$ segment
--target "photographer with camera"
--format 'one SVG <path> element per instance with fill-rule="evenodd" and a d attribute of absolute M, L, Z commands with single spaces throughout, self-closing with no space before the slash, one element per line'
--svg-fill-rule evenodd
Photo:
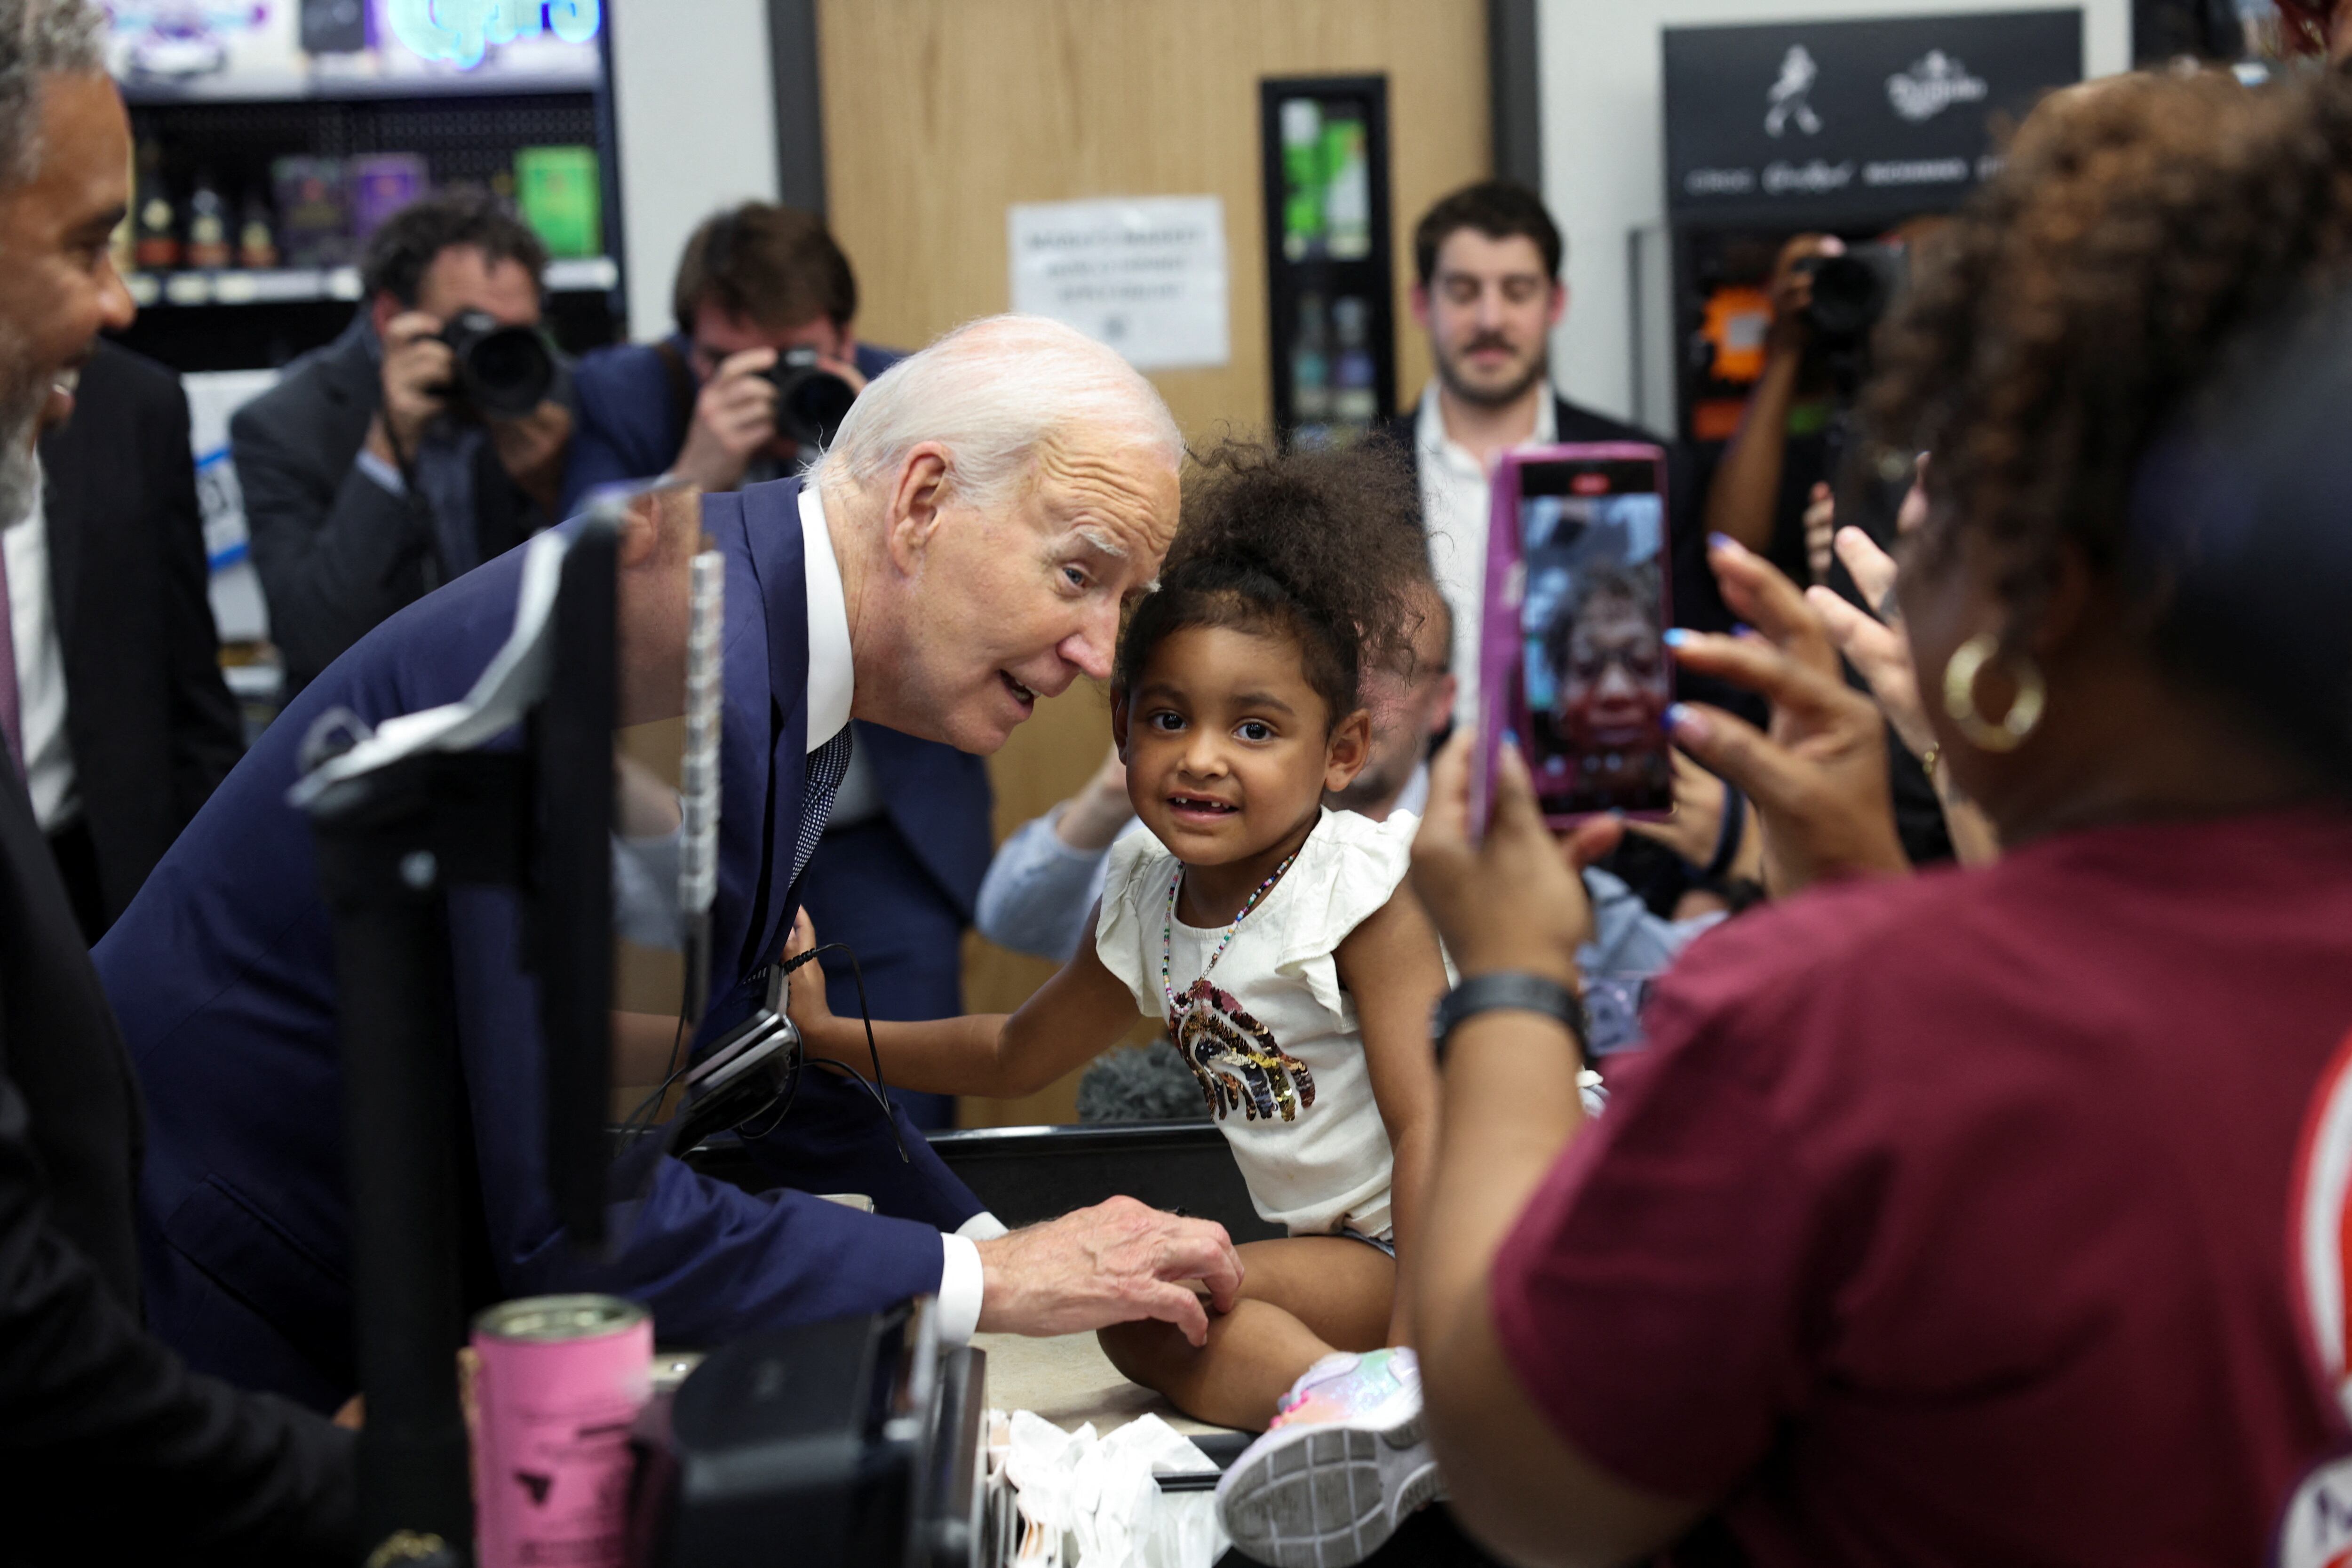
<path fill-rule="evenodd" d="M 621 345 L 583 355 L 575 374 L 579 425 L 563 481 L 567 512 L 599 484 L 670 474 L 714 492 L 788 475 L 824 447 L 864 386 L 904 356 L 858 343 L 852 330 L 858 295 L 848 260 L 817 216 L 756 201 L 711 216 L 687 240 L 673 290 L 678 332 L 658 343 Z M 982 759 L 863 719 L 854 721 L 855 747 L 824 835 L 803 874 L 801 894 L 819 929 L 859 956 L 876 1018 L 912 1022 L 962 1015 L 961 944 L 991 858 L 991 784 Z M 846 960 L 832 952 L 824 961 L 830 1005 L 841 1016 L 857 1016 L 859 993 Z M 919 1127 L 949 1126 L 953 1106 L 941 1096 L 898 1095 Z"/>
<path fill-rule="evenodd" d="M 857 393 L 903 355 L 857 342 L 854 331 L 858 289 L 848 260 L 818 216 L 765 202 L 748 202 L 707 218 L 687 240 L 672 293 L 677 332 L 656 343 L 620 345 L 584 356 L 578 371 L 579 430 L 562 482 L 567 511 L 598 484 L 671 474 L 707 491 L 722 491 L 787 474 L 826 445 Z"/>
<path fill-rule="evenodd" d="M 1809 505 L 1827 497 L 1830 479 L 1826 436 L 1828 380 L 1817 346 L 1812 306 L 1815 277 L 1823 260 L 1845 256 L 1847 247 L 1835 235 L 1801 233 L 1786 241 L 1777 259 L 1769 290 L 1774 317 L 1767 336 L 1764 367 L 1749 399 L 1740 427 L 1721 455 L 1706 504 L 1706 531 L 1730 537 L 1800 582 L 1815 581 L 1804 546 L 1801 521 Z M 1792 435 L 1792 416 L 1804 427 Z"/>
<path fill-rule="evenodd" d="M 276 388 L 245 406 L 230 423 L 231 447 L 289 698 L 380 621 L 439 584 L 499 554 L 561 516 L 556 504 L 573 421 L 560 364 L 541 332 L 544 247 L 517 216 L 486 192 L 455 192 L 422 199 L 388 219 L 371 238 L 362 269 L 367 303 L 335 342 L 294 362 Z"/>

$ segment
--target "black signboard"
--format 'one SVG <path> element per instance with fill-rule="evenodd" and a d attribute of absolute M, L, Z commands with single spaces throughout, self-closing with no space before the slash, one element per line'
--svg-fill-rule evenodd
<path fill-rule="evenodd" d="M 1828 226 L 1950 207 L 1999 166 L 1996 132 L 2019 121 L 2048 89 L 2081 80 L 2083 18 L 2079 9 L 1822 23 L 1665 29 L 1663 37 L 1669 210 L 1678 221 Z"/>

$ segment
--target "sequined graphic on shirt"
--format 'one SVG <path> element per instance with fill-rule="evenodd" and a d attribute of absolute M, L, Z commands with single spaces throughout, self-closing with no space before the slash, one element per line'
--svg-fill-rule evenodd
<path fill-rule="evenodd" d="M 1214 986 L 1204 975 L 1182 994 L 1168 1019 L 1171 1041 L 1203 1088 L 1213 1117 L 1220 1121 L 1237 1107 L 1251 1120 L 1293 1121 L 1316 1100 L 1313 1075 L 1306 1063 L 1282 1050 L 1272 1031 L 1247 1012 L 1232 994 Z"/>

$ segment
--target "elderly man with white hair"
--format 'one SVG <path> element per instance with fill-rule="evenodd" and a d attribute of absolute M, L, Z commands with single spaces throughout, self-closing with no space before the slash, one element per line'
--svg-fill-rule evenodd
<path fill-rule="evenodd" d="M 642 506 L 621 541 L 622 723 L 676 715 L 682 700 L 688 560 L 706 533 L 726 562 L 720 866 L 704 1042 L 745 1013 L 793 923 L 800 879 L 846 763 L 853 717 L 982 753 L 998 748 L 1042 698 L 1109 671 L 1123 602 L 1150 583 L 1176 525 L 1180 433 L 1151 386 L 1109 351 L 1054 322 L 1007 316 L 970 324 L 895 367 L 866 389 L 809 478 Z M 305 824 L 285 802 L 305 731 L 338 706 L 371 721 L 455 699 L 485 666 L 512 620 L 519 563 L 509 555 L 458 580 L 380 626 L 304 690 L 220 789 L 98 952 L 155 1109 L 143 1194 L 152 1321 L 200 1366 L 331 1409 L 355 1387 L 333 954 Z M 478 1297 L 601 1289 L 647 1303 L 665 1342 L 699 1344 L 937 1293 L 945 1331 L 1067 1332 L 1148 1316 L 1207 1331 L 1193 1279 L 1229 1303 L 1241 1268 L 1223 1230 L 1121 1200 L 1008 1235 L 903 1123 L 906 1161 L 876 1104 L 828 1073 L 805 1072 L 782 1125 L 746 1142 L 786 1185 L 757 1197 L 662 1159 L 605 1259 L 585 1260 L 562 1241 L 540 1176 L 536 1019 L 507 894 L 460 889 L 450 893 L 450 1011 L 465 1072 L 482 1225 L 470 1274 Z M 869 1193 L 878 1212 L 860 1214 L 810 1194 Z"/>

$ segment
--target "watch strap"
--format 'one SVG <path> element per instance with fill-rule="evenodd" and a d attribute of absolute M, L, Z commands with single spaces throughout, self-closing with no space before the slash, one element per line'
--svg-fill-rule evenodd
<path fill-rule="evenodd" d="M 1452 1031 L 1479 1013 L 1501 1010 L 1528 1011 L 1554 1018 L 1569 1029 L 1582 1061 L 1590 1058 L 1590 1026 L 1584 1004 L 1575 992 L 1546 977 L 1530 973 L 1505 971 L 1468 977 L 1440 999 L 1434 1010 L 1432 1026 L 1433 1042 L 1442 1063 Z"/>

